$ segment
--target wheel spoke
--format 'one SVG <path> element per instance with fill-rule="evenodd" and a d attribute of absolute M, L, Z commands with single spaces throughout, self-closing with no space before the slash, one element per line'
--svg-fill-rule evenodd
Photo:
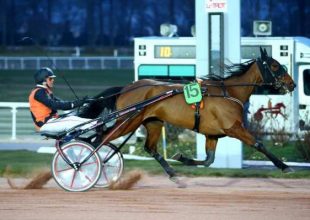
<path fill-rule="evenodd" d="M 95 161 L 96 162 L 91 162 L 85 163 L 82 165 L 83 167 L 86 166 L 98 163 Z"/>
<path fill-rule="evenodd" d="M 77 162 L 79 162 L 81 158 L 82 153 L 85 149 L 86 148 L 81 148 L 81 150 L 77 158 Z"/>
<path fill-rule="evenodd" d="M 77 171 L 75 170 L 73 174 L 73 176 L 70 187 L 73 188 L 74 181 L 76 176 Z"/>
<path fill-rule="evenodd" d="M 108 182 L 108 178 L 106 174 L 107 173 L 103 171 L 105 170 L 102 170 L 102 174 L 103 174 L 106 181 Z"/>
<path fill-rule="evenodd" d="M 103 168 L 104 167 L 119 167 L 116 165 L 104 164 Z"/>
<path fill-rule="evenodd" d="M 67 171 L 73 169 L 72 167 L 69 167 L 64 169 L 58 170 L 55 171 L 59 173 L 62 172 Z"/>
<path fill-rule="evenodd" d="M 85 174 L 84 173 L 84 172 L 81 168 L 80 171 L 80 175 L 81 173 L 84 177 L 85 178 L 91 183 L 92 181 L 90 177 L 89 177 Z"/>
<path fill-rule="evenodd" d="M 107 154 L 106 154 L 104 159 L 102 160 L 104 161 L 108 158 L 113 149 L 111 147 L 109 151 Z"/>

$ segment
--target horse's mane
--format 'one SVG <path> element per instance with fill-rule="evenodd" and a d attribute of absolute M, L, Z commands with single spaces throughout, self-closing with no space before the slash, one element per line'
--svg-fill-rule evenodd
<path fill-rule="evenodd" d="M 225 63 L 223 68 L 220 68 L 220 74 L 216 74 L 212 73 L 202 77 L 200 78 L 216 81 L 222 81 L 231 78 L 231 77 L 243 75 L 244 73 L 248 71 L 251 66 L 255 61 L 256 60 L 250 60 L 245 62 L 237 64 L 229 64 Z M 221 75 L 225 76 L 223 77 L 219 76 Z"/>

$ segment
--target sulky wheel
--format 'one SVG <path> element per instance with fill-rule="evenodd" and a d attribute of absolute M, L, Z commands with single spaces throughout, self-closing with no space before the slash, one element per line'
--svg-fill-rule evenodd
<path fill-rule="evenodd" d="M 52 163 L 52 173 L 55 180 L 58 185 L 64 189 L 68 191 L 77 192 L 84 191 L 88 190 L 94 186 L 100 177 L 101 172 L 102 168 L 101 164 L 101 160 L 98 153 L 94 153 L 85 163 L 81 164 L 79 168 L 75 170 L 73 167 L 66 163 L 58 151 L 57 151 L 54 156 Z M 61 146 L 63 152 L 69 160 L 73 163 L 79 164 L 93 152 L 92 146 L 84 142 L 78 141 L 72 141 Z"/>
<path fill-rule="evenodd" d="M 98 187 L 107 187 L 113 182 L 117 181 L 120 177 L 122 175 L 124 163 L 123 162 L 123 158 L 122 154 L 118 150 L 116 146 L 110 143 L 101 146 L 100 150 L 98 152 L 101 158 L 102 162 L 102 171 L 100 179 L 97 182 L 95 186 Z M 106 160 L 115 152 L 116 152 L 107 162 Z"/>

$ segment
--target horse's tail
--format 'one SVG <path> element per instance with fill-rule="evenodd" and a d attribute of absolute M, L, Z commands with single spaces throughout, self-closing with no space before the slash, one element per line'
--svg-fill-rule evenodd
<path fill-rule="evenodd" d="M 124 88 L 122 87 L 110 87 L 99 94 L 93 97 L 95 100 L 94 102 L 82 108 L 78 114 L 79 117 L 88 118 L 92 118 L 90 119 L 96 118 L 100 116 L 102 117 L 105 112 L 108 112 L 115 111 L 116 107 L 116 102 L 117 98 L 120 94 L 120 91 Z"/>
<path fill-rule="evenodd" d="M 110 87 L 104 90 L 99 94 L 95 96 L 94 95 L 94 99 L 100 99 L 105 100 L 114 99 L 121 94 L 121 90 L 125 87 L 121 87 L 120 86 L 116 87 Z"/>

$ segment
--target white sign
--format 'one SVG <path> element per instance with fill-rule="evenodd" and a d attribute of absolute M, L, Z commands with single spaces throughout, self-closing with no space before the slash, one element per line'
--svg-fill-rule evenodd
<path fill-rule="evenodd" d="M 227 0 L 206 0 L 205 2 L 205 6 L 206 12 L 226 12 L 227 10 Z"/>

